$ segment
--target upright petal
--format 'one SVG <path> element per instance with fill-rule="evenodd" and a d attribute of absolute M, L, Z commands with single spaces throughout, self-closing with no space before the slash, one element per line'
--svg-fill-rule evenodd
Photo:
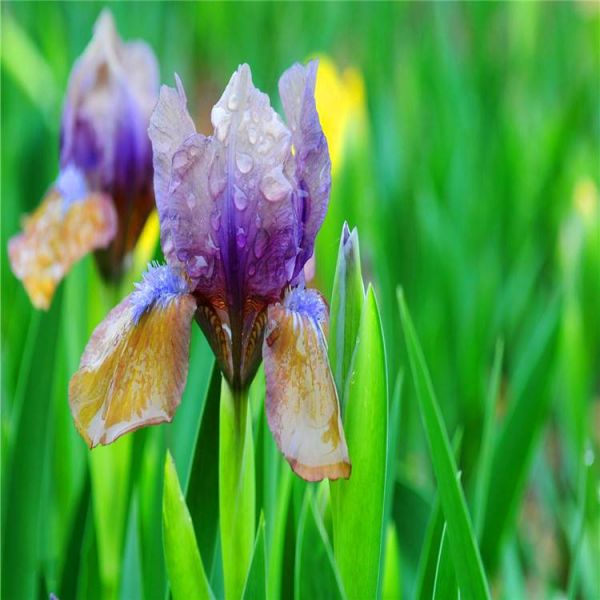
<path fill-rule="evenodd" d="M 69 166 L 61 175 L 34 213 L 24 219 L 22 232 L 9 240 L 9 256 L 13 272 L 22 281 L 33 304 L 38 308 L 47 309 L 58 284 L 73 264 L 90 251 L 107 246 L 114 237 L 117 226 L 117 217 L 111 199 L 104 194 L 90 193 L 80 171 Z"/>
<path fill-rule="evenodd" d="M 297 474 L 308 481 L 316 481 L 326 478 L 333 479 L 350 477 L 351 468 L 341 420 L 338 398 L 328 361 L 324 330 L 327 320 L 327 308 L 322 298 L 316 291 L 297 288 L 287 294 L 283 304 L 277 304 L 269 307 L 263 350 L 263 355 L 266 380 L 266 408 L 269 425 L 279 448 Z"/>
<path fill-rule="evenodd" d="M 187 280 L 169 267 L 151 266 L 136 290 L 111 311 L 105 320 L 96 328 L 83 354 L 79 369 L 72 378 L 69 387 L 69 401 L 77 429 L 90 447 L 100 444 L 109 444 L 123 434 L 141 427 L 172 420 L 176 408 L 179 404 L 187 379 L 191 321 L 197 305 L 189 290 Z"/>
<path fill-rule="evenodd" d="M 119 38 L 110 12 L 105 10 L 101 14 L 95 26 L 94 37 L 71 71 L 63 114 L 61 132 L 61 169 L 72 163 L 84 173 L 91 189 L 109 194 L 113 199 L 118 216 L 118 230 L 114 242 L 108 250 L 98 255 L 99 265 L 105 277 L 115 277 L 121 274 L 124 258 L 133 248 L 153 205 L 152 176 L 152 154 L 147 132 L 149 117 L 156 101 L 158 89 L 158 69 L 155 57 L 146 44 L 138 41 L 125 43 Z"/>
<path fill-rule="evenodd" d="M 176 208 L 172 207 L 169 198 L 169 188 L 173 156 L 186 139 L 196 133 L 194 124 L 187 110 L 187 100 L 180 79 L 176 76 L 177 90 L 163 85 L 160 90 L 158 102 L 151 117 L 148 132 L 153 149 L 154 185 L 156 201 L 161 223 L 161 241 L 164 254 L 168 262 L 173 266 L 177 265 L 176 250 L 172 237 L 176 233 L 178 224 Z"/>
<path fill-rule="evenodd" d="M 318 62 L 312 61 L 305 66 L 296 63 L 281 76 L 279 83 L 279 90 L 287 120 L 292 132 L 292 140 L 295 150 L 296 176 L 301 193 L 297 199 L 298 205 L 297 212 L 300 216 L 300 250 L 294 270 L 294 276 L 299 274 L 307 260 L 312 256 L 315 238 L 324 220 L 328 205 L 331 183 L 331 164 L 327 142 L 320 123 L 315 101 L 315 87 Z"/>

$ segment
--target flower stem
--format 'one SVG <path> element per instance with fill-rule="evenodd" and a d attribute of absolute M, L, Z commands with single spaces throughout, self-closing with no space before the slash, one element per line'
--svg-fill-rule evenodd
<path fill-rule="evenodd" d="M 255 525 L 255 485 L 254 458 L 251 419 L 248 409 L 248 400 L 247 391 L 232 390 L 223 378 L 221 389 L 219 430 L 219 498 L 221 543 L 226 600 L 238 600 L 242 595 L 253 552 Z"/>

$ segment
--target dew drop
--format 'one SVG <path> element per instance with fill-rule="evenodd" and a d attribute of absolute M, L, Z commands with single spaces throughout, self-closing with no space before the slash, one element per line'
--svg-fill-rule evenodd
<path fill-rule="evenodd" d="M 253 165 L 253 161 L 252 157 L 248 154 L 241 152 L 236 153 L 236 163 L 237 167 L 242 174 L 246 174 L 252 169 Z"/>
<path fill-rule="evenodd" d="M 268 171 L 262 179 L 260 185 L 260 189 L 266 199 L 272 202 L 278 202 L 287 196 L 291 190 L 291 185 L 283 173 L 280 165 Z"/>
<path fill-rule="evenodd" d="M 269 240 L 269 236 L 268 232 L 264 229 L 259 229 L 256 235 L 253 248 L 256 258 L 259 259 L 263 256 L 267 247 Z"/>
<path fill-rule="evenodd" d="M 225 187 L 226 183 L 226 178 L 224 174 L 221 170 L 218 157 L 216 157 L 210 170 L 209 175 L 209 186 L 210 192 L 214 200 L 216 200 Z"/>
<path fill-rule="evenodd" d="M 245 210 L 248 204 L 248 198 L 244 191 L 239 187 L 235 186 L 233 194 L 234 203 L 237 209 L 241 211 Z"/>
<path fill-rule="evenodd" d="M 228 101 L 228 106 L 229 110 L 234 111 L 238 109 L 239 103 L 238 97 L 236 93 L 232 93 Z"/>
<path fill-rule="evenodd" d="M 231 119 L 230 113 L 223 107 L 217 105 L 213 107 L 211 114 L 211 121 L 215 130 L 218 139 L 222 142 L 226 139 Z"/>
<path fill-rule="evenodd" d="M 203 274 L 206 270 L 208 263 L 205 257 L 201 255 L 191 257 L 186 263 L 186 266 L 188 273 L 191 277 L 197 277 Z"/>
<path fill-rule="evenodd" d="M 252 277 L 256 274 L 256 266 L 253 262 L 249 267 L 248 270 L 248 274 L 251 278 Z"/>
<path fill-rule="evenodd" d="M 236 239 L 237 247 L 241 249 L 245 247 L 247 238 L 246 234 L 243 228 L 239 227 L 236 234 Z"/>
<path fill-rule="evenodd" d="M 250 143 L 250 144 L 254 145 L 257 141 L 258 137 L 257 129 L 253 126 L 249 126 L 248 129 L 248 139 Z"/>

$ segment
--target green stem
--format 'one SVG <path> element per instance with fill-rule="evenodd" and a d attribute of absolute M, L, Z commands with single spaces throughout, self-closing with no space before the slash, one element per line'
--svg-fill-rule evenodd
<path fill-rule="evenodd" d="M 242 595 L 253 552 L 255 525 L 255 484 L 254 459 L 251 418 L 248 408 L 248 392 L 233 391 L 223 378 L 221 389 L 219 432 L 219 499 L 221 542 L 226 600 L 238 600 Z"/>

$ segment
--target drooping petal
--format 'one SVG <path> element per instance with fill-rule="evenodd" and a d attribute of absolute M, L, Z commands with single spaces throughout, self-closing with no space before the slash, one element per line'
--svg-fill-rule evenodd
<path fill-rule="evenodd" d="M 331 183 L 331 164 L 327 142 L 320 123 L 315 100 L 315 89 L 318 61 L 314 60 L 306 65 L 295 64 L 282 75 L 279 82 L 279 90 L 287 120 L 292 132 L 292 140 L 295 150 L 296 179 L 303 193 L 299 194 L 297 211 L 300 216 L 300 250 L 294 271 L 294 277 L 300 272 L 308 259 L 312 256 L 315 238 L 324 220 L 328 205 Z"/>
<path fill-rule="evenodd" d="M 144 426 L 171 421 L 184 389 L 187 377 L 191 322 L 196 308 L 196 301 L 190 293 L 187 280 L 167 266 L 160 267 L 152 266 L 134 292 L 114 308 L 94 332 L 83 354 L 79 369 L 72 378 L 69 387 L 69 401 L 77 429 L 90 447 L 100 444 L 109 444 L 123 434 Z"/>
<path fill-rule="evenodd" d="M 139 41 L 125 43 L 119 38 L 110 11 L 104 10 L 95 25 L 93 38 L 75 65 L 71 73 L 62 117 L 60 162 L 63 169 L 70 164 L 76 165 L 85 175 L 91 189 L 109 194 L 113 199 L 118 217 L 118 230 L 113 244 L 97 257 L 102 273 L 108 277 L 116 277 L 121 273 L 124 257 L 131 252 L 153 206 L 152 173 L 152 153 L 147 131 L 150 114 L 156 101 L 158 89 L 158 69 L 156 59 L 147 45 Z"/>
<path fill-rule="evenodd" d="M 22 233 L 15 236 L 9 241 L 9 256 L 13 272 L 22 281 L 33 304 L 38 308 L 47 309 L 57 286 L 73 264 L 90 251 L 107 246 L 114 237 L 117 225 L 117 218 L 111 198 L 103 194 L 89 192 L 83 179 L 76 169 L 67 168 L 33 214 L 24 219 Z"/>
<path fill-rule="evenodd" d="M 339 404 L 336 390 L 328 363 L 324 329 L 327 319 L 327 308 L 322 298 L 316 291 L 296 288 L 286 296 L 283 304 L 276 304 L 269 307 L 263 350 L 263 355 L 266 380 L 266 408 L 269 425 L 279 448 L 297 474 L 308 481 L 316 481 L 326 478 L 333 479 L 350 477 L 351 466 L 340 416 Z"/>

